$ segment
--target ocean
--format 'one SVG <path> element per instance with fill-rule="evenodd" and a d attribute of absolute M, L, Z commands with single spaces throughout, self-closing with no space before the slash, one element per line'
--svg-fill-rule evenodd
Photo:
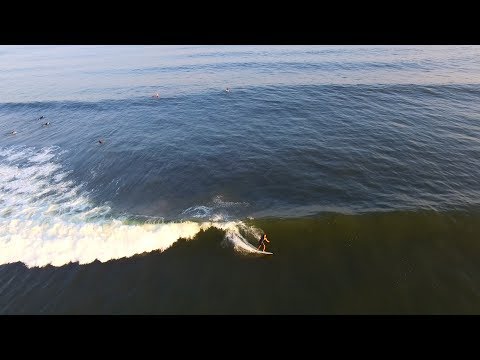
<path fill-rule="evenodd" d="M 480 314 L 480 78 L 480 46 L 50 46 L 0 46 L 0 314 Z M 270 241 L 265 248 L 274 255 L 264 255 L 256 249 L 262 232 Z"/>

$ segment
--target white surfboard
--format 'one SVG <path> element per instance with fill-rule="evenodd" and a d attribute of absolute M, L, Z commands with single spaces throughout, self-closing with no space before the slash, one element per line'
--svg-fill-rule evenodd
<path fill-rule="evenodd" d="M 258 249 L 256 253 L 260 254 L 269 255 L 273 255 L 273 254 L 272 252 L 260 251 Z"/>

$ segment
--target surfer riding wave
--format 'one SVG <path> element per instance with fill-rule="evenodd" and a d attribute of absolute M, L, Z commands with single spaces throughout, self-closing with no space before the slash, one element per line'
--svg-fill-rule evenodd
<path fill-rule="evenodd" d="M 264 233 L 261 237 L 259 241 L 259 245 L 258 245 L 257 249 L 260 250 L 260 248 L 263 244 L 263 250 L 261 250 L 265 252 L 265 250 L 266 246 L 265 241 L 269 243 L 270 242 L 267 238 L 267 235 Z"/>

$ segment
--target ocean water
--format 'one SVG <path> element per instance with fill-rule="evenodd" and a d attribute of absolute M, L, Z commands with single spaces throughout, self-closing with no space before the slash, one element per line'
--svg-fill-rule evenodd
<path fill-rule="evenodd" d="M 0 46 L 0 314 L 480 314 L 480 46 Z M 270 257 L 258 253 L 255 247 L 262 232 L 268 233 Z"/>

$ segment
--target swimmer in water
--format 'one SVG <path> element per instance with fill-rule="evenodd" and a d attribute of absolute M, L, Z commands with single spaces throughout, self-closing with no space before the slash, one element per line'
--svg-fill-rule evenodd
<path fill-rule="evenodd" d="M 41 126 L 46 126 L 50 125 L 50 122 L 46 122 L 46 123 Z"/>
<path fill-rule="evenodd" d="M 151 97 L 158 98 L 159 98 L 159 93 L 157 92 L 156 94 Z"/>
<path fill-rule="evenodd" d="M 10 133 L 10 135 L 15 135 L 18 133 L 14 130 L 13 129 Z"/>
<path fill-rule="evenodd" d="M 230 92 L 230 89 L 227 87 L 225 90 L 225 92 Z"/>
<path fill-rule="evenodd" d="M 98 142 L 99 144 L 103 144 L 105 142 L 101 139 L 99 139 Z"/>

